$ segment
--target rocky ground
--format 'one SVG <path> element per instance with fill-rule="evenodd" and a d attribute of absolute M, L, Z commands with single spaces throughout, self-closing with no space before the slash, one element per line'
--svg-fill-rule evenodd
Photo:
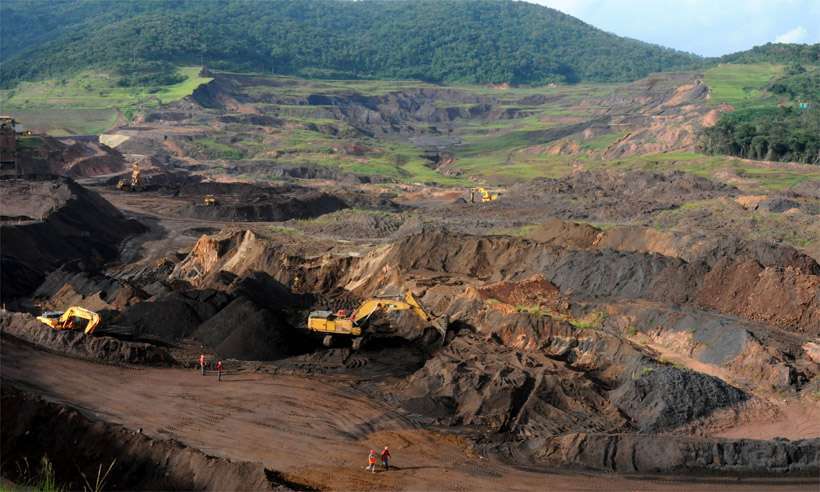
<path fill-rule="evenodd" d="M 497 202 L 468 204 L 468 188 L 376 179 L 337 168 L 288 162 L 287 154 L 237 161 L 234 169 L 204 156 L 194 137 L 216 130 L 275 138 L 294 108 L 312 111 L 343 143 L 333 152 L 357 159 L 373 151 L 350 143 L 350 135 L 389 140 L 431 138 L 422 151 L 444 176 L 460 151 L 442 138 L 461 138 L 465 122 L 527 118 L 542 99 L 519 95 L 516 104 L 487 95 L 448 89 L 413 89 L 367 96 L 314 89 L 305 93 L 254 77 L 218 77 L 186 101 L 142 115 L 138 121 L 111 133 L 120 136 L 110 166 L 49 166 L 49 171 L 80 179 L 40 175 L 0 180 L 4 311 L 1 315 L 4 413 L 2 477 L 20 483 L 36 475 L 43 454 L 53 459 L 58 478 L 75 487 L 99 466 L 114 462 L 110 488 L 335 490 L 370 489 L 533 489 L 550 480 L 557 488 L 677 488 L 730 488 L 811 487 L 820 471 L 820 273 L 814 236 L 808 243 L 780 240 L 795 226 L 811 237 L 819 208 L 810 185 L 758 197 L 741 182 L 733 183 L 674 169 L 584 169 L 556 178 L 530 179 L 506 186 Z M 633 131 L 604 150 L 609 157 L 688 146 L 687 135 L 708 122 L 711 110 L 701 103 L 708 92 L 696 76 L 677 76 L 629 85 L 595 101 L 572 99 L 573 106 L 589 106 L 589 119 L 566 121 L 538 145 L 566 145 L 579 136 L 590 139 L 606 125 L 632 125 Z M 311 309 L 351 309 L 365 298 L 410 290 L 432 313 L 450 320 L 445 337 L 407 313 L 374 315 L 364 348 L 353 353 L 343 339 L 327 348 L 303 329 Z M 33 318 L 39 311 L 79 304 L 102 314 L 103 326 L 92 336 L 50 330 Z M 397 471 L 370 476 L 361 470 L 367 449 L 386 444 L 395 450 Z M 117 191 L 114 171 L 137 159 L 144 164 L 147 187 L 140 193 Z M 223 385 L 197 375 L 192 366 L 201 351 L 226 362 L 229 375 Z M 67 421 L 61 433 L 42 434 L 43 422 Z M 62 459 L 72 438 L 85 443 L 71 448 L 76 460 Z M 275 184 L 259 180 L 260 172 L 278 176 Z M 217 204 L 204 204 L 204 195 L 215 195 Z"/>

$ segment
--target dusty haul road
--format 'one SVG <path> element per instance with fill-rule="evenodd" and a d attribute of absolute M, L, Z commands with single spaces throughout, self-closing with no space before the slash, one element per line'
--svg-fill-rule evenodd
<path fill-rule="evenodd" d="M 283 473 L 290 480 L 324 490 L 715 490 L 768 490 L 775 486 L 781 490 L 807 490 L 812 486 L 810 480 L 784 481 L 765 479 L 703 479 L 685 482 L 680 479 L 634 479 L 602 474 L 549 474 L 524 470 L 475 454 L 457 438 L 425 429 L 395 411 L 368 398 L 341 382 L 325 382 L 303 377 L 247 373 L 230 374 L 219 384 L 214 375 L 202 376 L 195 370 L 124 367 L 98 364 L 52 354 L 6 339 L 2 348 L 2 385 L 12 385 L 74 407 L 91 418 L 119 424 L 133 430 L 141 428 L 147 436 L 159 439 L 173 438 L 213 456 L 260 463 Z M 364 471 L 367 451 L 389 445 L 394 455 L 395 470 L 374 474 Z"/>

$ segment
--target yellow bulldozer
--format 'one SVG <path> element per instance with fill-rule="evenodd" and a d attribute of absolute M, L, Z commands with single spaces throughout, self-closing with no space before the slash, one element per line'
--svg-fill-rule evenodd
<path fill-rule="evenodd" d="M 65 312 L 55 311 L 48 311 L 37 317 L 37 320 L 56 330 L 71 330 L 82 329 L 85 334 L 91 334 L 98 328 L 101 323 L 101 318 L 99 314 L 78 306 L 71 306 Z"/>
<path fill-rule="evenodd" d="M 335 337 L 352 337 L 352 350 L 358 350 L 362 345 L 368 320 L 375 314 L 379 312 L 390 312 L 410 310 L 439 333 L 442 341 L 446 335 L 447 325 L 446 317 L 434 318 L 426 311 L 412 293 L 408 291 L 403 297 L 377 297 L 366 299 L 348 317 L 345 312 L 317 311 L 311 312 L 308 318 L 307 329 L 315 333 L 324 334 L 323 345 L 330 347 Z"/>
<path fill-rule="evenodd" d="M 491 202 L 497 200 L 500 194 L 491 192 L 483 187 L 478 187 L 470 189 L 470 203 L 482 202 Z"/>
<path fill-rule="evenodd" d="M 120 179 L 117 184 L 117 189 L 124 191 L 129 191 L 134 192 L 141 191 L 143 185 L 141 177 L 141 171 L 139 166 L 136 162 L 132 166 L 132 171 L 130 181 L 125 179 Z"/>

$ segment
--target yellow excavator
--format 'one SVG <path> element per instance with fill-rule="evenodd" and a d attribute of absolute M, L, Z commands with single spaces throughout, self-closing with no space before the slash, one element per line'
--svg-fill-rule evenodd
<path fill-rule="evenodd" d="M 132 170 L 130 182 L 124 179 L 119 180 L 117 184 L 117 189 L 124 191 L 129 191 L 136 192 L 142 190 L 142 186 L 141 171 L 139 166 L 136 162 L 132 166 Z"/>
<path fill-rule="evenodd" d="M 218 202 L 215 196 L 211 194 L 210 194 L 203 196 L 203 205 L 208 206 L 214 206 L 218 204 Z"/>
<path fill-rule="evenodd" d="M 358 350 L 361 346 L 365 333 L 366 325 L 371 316 L 378 312 L 389 312 L 410 310 L 424 321 L 429 323 L 440 335 L 442 341 L 446 335 L 447 321 L 445 317 L 433 318 L 422 306 L 412 293 L 408 291 L 403 297 L 376 297 L 367 299 L 348 317 L 344 312 L 318 311 L 311 312 L 308 318 L 307 329 L 315 333 L 324 334 L 323 345 L 331 346 L 335 336 L 353 337 L 352 346 L 353 350 Z"/>
<path fill-rule="evenodd" d="M 470 190 L 470 203 L 482 202 L 491 202 L 497 200 L 500 195 L 499 193 L 493 193 L 482 187 L 477 187 Z"/>
<path fill-rule="evenodd" d="M 37 320 L 56 330 L 68 330 L 83 329 L 85 334 L 91 334 L 98 328 L 101 322 L 101 318 L 99 314 L 78 306 L 73 306 L 62 312 L 56 311 L 44 312 L 41 316 L 37 316 Z"/>

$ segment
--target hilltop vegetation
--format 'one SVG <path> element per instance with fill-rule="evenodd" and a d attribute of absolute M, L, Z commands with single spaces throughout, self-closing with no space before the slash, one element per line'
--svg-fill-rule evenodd
<path fill-rule="evenodd" d="M 719 58 L 720 62 L 724 63 L 747 64 L 768 63 L 777 64 L 816 64 L 820 63 L 820 44 L 815 44 L 811 45 L 801 44 L 767 43 L 767 44 L 755 47 L 749 50 L 729 54 Z"/>
<path fill-rule="evenodd" d="M 800 162 L 814 164 L 820 163 L 820 71 L 816 66 L 791 65 L 783 71 L 772 65 L 724 65 L 707 71 L 707 82 L 713 89 L 713 103 L 727 103 L 734 106 L 735 111 L 723 114 L 716 125 L 704 131 L 701 148 L 708 153 L 725 154 L 760 160 Z"/>
<path fill-rule="evenodd" d="M 21 80 L 47 78 L 92 67 L 108 69 L 127 61 L 133 69 L 146 62 L 171 62 L 175 64 L 204 64 L 212 68 L 335 78 L 415 79 L 439 82 L 489 83 L 528 83 L 635 80 L 656 71 L 689 67 L 703 61 L 696 56 L 606 33 L 561 12 L 529 3 L 492 0 L 368 0 L 357 2 L 333 0 L 230 0 L 146 0 L 138 2 L 112 2 L 96 0 L 59 0 L 52 2 L 30 2 L 26 0 L 6 0 L 0 8 L 0 23 L 4 36 L 2 83 L 7 86 Z"/>

